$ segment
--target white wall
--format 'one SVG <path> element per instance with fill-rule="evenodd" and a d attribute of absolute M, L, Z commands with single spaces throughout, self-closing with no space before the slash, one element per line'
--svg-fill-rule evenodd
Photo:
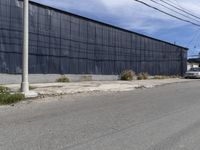
<path fill-rule="evenodd" d="M 119 78 L 119 76 L 115 75 L 80 75 L 66 74 L 66 78 L 67 76 L 70 80 L 70 81 L 74 82 L 87 80 L 104 81 L 109 81 L 118 80 Z M 61 77 L 61 75 L 57 74 L 29 74 L 29 82 L 32 83 L 51 83 L 57 81 L 55 80 Z M 0 74 L 0 75 L 0 84 L 20 84 L 21 82 L 21 75 L 2 74 Z"/>
<path fill-rule="evenodd" d="M 187 63 L 187 70 L 190 70 L 191 68 L 195 68 L 199 67 L 199 64 L 197 63 Z"/>

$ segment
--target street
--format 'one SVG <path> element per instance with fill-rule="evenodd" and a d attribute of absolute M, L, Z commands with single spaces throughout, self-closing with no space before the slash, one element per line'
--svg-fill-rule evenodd
<path fill-rule="evenodd" d="M 0 150 L 200 150 L 200 80 L 192 80 L 191 82 L 177 83 L 157 87 L 149 89 L 139 89 L 134 91 L 124 92 L 106 92 L 81 94 L 47 98 L 40 100 L 34 100 L 11 106 L 4 106 L 0 107 Z"/>

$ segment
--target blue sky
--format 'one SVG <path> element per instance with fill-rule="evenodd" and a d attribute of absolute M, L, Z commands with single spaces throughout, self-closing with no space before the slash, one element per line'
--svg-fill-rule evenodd
<path fill-rule="evenodd" d="M 198 54 L 200 51 L 200 27 L 197 27 L 168 16 L 154 10 L 136 2 L 133 0 L 32 0 L 43 4 L 48 5 L 64 10 L 77 14 L 101 21 L 130 30 L 150 36 L 173 43 L 186 47 L 190 48 L 189 52 L 189 56 Z M 169 0 L 183 7 L 194 14 L 200 17 L 200 4 L 199 0 Z M 159 6 L 149 0 L 142 0 L 162 9 L 166 9 Z"/>

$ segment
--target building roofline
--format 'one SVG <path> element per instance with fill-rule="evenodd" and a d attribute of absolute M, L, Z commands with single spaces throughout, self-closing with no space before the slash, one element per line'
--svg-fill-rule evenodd
<path fill-rule="evenodd" d="M 200 63 L 200 58 L 191 58 L 187 60 L 189 61 L 187 62 L 194 63 Z"/>
<path fill-rule="evenodd" d="M 98 21 L 87 17 L 81 16 L 77 14 L 76 14 L 63 10 L 50 6 L 45 5 L 31 0 L 30 3 L 32 3 L 32 4 L 47 8 L 52 9 L 59 12 L 71 15 L 72 16 L 73 16 L 84 19 L 90 21 L 101 24 L 102 25 L 103 25 L 114 28 L 120 30 L 131 33 L 141 36 L 152 39 L 153 40 L 154 40 L 168 44 L 174 46 L 181 48 L 185 50 L 190 50 L 187 48 L 179 45 L 173 44 L 169 42 L 155 38 L 139 33 L 126 29 L 119 27 L 118 27 L 114 25 L 109 24 L 104 22 Z M 21 1 L 23 0 L 19 0 Z"/>

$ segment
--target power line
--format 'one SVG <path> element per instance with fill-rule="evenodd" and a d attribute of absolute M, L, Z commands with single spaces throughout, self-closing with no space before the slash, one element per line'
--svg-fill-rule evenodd
<path fill-rule="evenodd" d="M 180 4 L 181 3 L 177 1 L 179 0 L 175 0 L 179 7 L 183 9 L 189 13 L 192 13 L 194 16 L 193 12 L 194 14 L 194 12 L 188 9 L 187 9 Z M 197 5 L 199 8 L 200 6 L 197 2 L 195 5 Z M 171 2 L 172 4 L 171 0 L 169 0 Z M 196 16 L 198 17 L 199 16 L 195 15 Z M 176 4 L 175 3 L 175 5 L 176 5 Z M 200 18 L 200 17 L 199 17 L 199 18 Z"/>
<path fill-rule="evenodd" d="M 156 7 L 152 6 L 149 4 L 139 0 L 134 0 L 145 5 L 158 11 L 165 14 L 180 20 L 183 21 L 188 22 L 186 23 L 190 23 L 196 26 L 200 27 L 200 24 L 195 23 L 189 20 L 184 19 L 173 14 L 171 14 L 160 9 Z M 195 48 L 198 46 L 196 45 L 198 40 L 197 39 L 200 35 L 200 28 L 198 31 L 191 40 L 188 44 L 189 45 L 191 45 L 193 43 Z M 153 0 L 149 0 L 164 7 L 168 9 L 169 8 L 171 11 L 172 9 L 168 7 L 167 7 L 168 6 L 163 6 L 163 4 L 161 4 Z M 189 17 L 185 15 L 184 15 L 185 17 L 189 18 L 191 17 Z M 174 10 L 173 11 L 177 13 L 178 12 Z M 178 14 L 180 14 L 179 11 Z M 162 1 L 164 0 L 159 0 Z"/>
<path fill-rule="evenodd" d="M 167 8 L 167 9 L 172 11 L 187 18 L 189 18 L 195 21 L 200 23 L 200 20 L 195 19 L 191 17 L 179 12 L 171 8 L 160 3 L 155 1 L 156 0 L 149 0 L 165 8 Z"/>
<path fill-rule="evenodd" d="M 200 30 L 199 28 L 196 32 L 196 34 L 194 34 L 194 35 L 188 43 L 186 47 L 188 47 L 192 45 L 194 45 L 195 46 L 197 42 L 198 45 L 199 42 L 198 41 L 200 34 Z M 177 4 L 179 8 L 187 10 L 186 11 L 186 12 L 190 13 L 194 13 L 193 12 L 183 7 L 182 6 L 178 1 L 179 0 L 175 0 L 175 1 Z M 175 5 L 177 5 L 171 1 L 171 0 L 167 0 L 170 2 Z M 200 17 L 199 17 L 195 15 L 194 14 L 195 17 L 200 18 Z M 196 55 L 194 56 L 198 56 L 200 55 Z M 191 14 L 192 16 L 194 15 L 192 14 Z M 163 1 L 165 0 L 160 0 Z M 195 43 L 193 42 L 196 41 Z"/>
<path fill-rule="evenodd" d="M 179 0 L 175 0 L 175 2 L 171 0 L 168 0 L 168 2 L 169 2 L 177 7 L 181 9 L 184 9 L 185 11 L 194 15 L 193 13 L 195 12 L 192 11 L 187 9 L 180 4 L 181 3 L 177 1 Z M 197 15 L 196 17 L 198 17 Z M 165 0 L 165 2 L 166 2 L 166 1 Z"/>
<path fill-rule="evenodd" d="M 198 46 L 199 48 L 199 39 L 200 35 L 199 33 L 195 40 L 193 44 L 194 44 L 194 48 L 195 50 Z"/>
<path fill-rule="evenodd" d="M 144 5 L 151 8 L 156 10 L 162 13 L 177 19 L 191 24 L 195 26 L 200 27 L 200 24 L 198 24 L 189 20 L 187 20 L 177 16 L 164 11 L 156 7 L 150 5 L 142 1 L 138 0 L 133 0 Z"/>
<path fill-rule="evenodd" d="M 187 44 L 187 46 L 188 48 L 199 35 L 200 33 L 200 29 L 198 30 L 197 30 L 193 37 L 191 39 Z"/>
<path fill-rule="evenodd" d="M 177 4 L 179 8 L 186 9 L 184 8 L 183 8 L 181 4 L 179 4 L 181 3 L 177 1 L 179 0 L 175 0 L 175 3 L 170 0 L 168 1 L 175 5 Z M 190 10 L 189 12 L 191 12 Z M 187 11 L 188 11 L 188 10 L 187 9 Z"/>
<path fill-rule="evenodd" d="M 182 9 L 185 9 L 187 12 L 192 13 L 193 13 L 193 12 L 183 7 L 180 3 L 180 2 L 177 1 L 179 0 L 175 0 L 175 2 L 171 1 L 173 0 L 167 0 L 172 3 L 170 4 L 173 4 L 177 6 Z"/>
<path fill-rule="evenodd" d="M 159 0 L 162 1 L 164 3 L 172 7 L 177 9 L 191 16 L 193 16 L 194 18 L 197 18 L 200 19 L 200 17 L 197 16 L 192 14 L 192 13 L 190 13 L 189 11 L 184 10 L 184 8 L 182 6 L 180 6 L 180 4 L 178 4 L 179 5 L 179 7 L 176 6 L 165 1 L 165 0 Z M 179 7 L 180 7 L 180 8 Z"/>

